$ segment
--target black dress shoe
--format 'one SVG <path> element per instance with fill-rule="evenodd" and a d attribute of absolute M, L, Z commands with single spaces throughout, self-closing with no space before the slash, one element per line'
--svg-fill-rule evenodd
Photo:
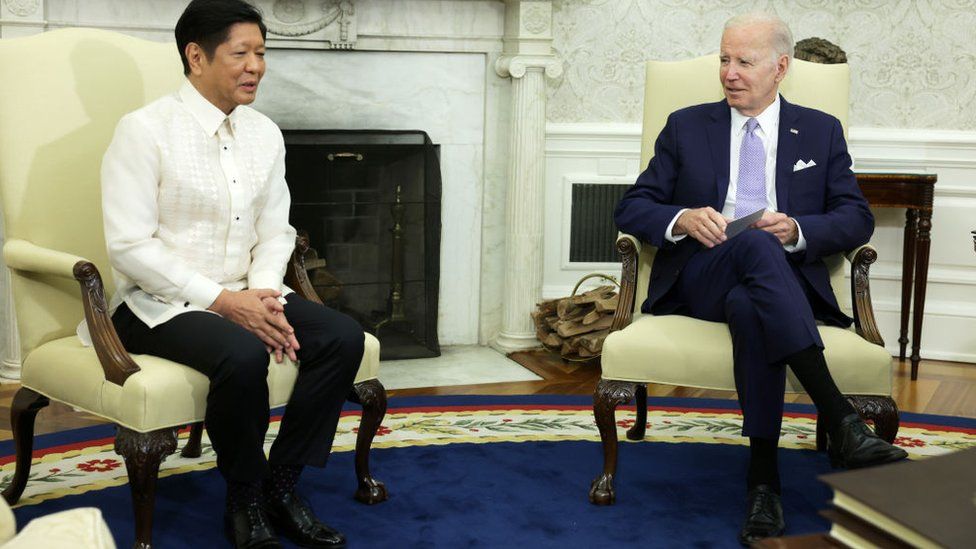
<path fill-rule="evenodd" d="M 225 515 L 225 533 L 237 549 L 278 549 L 282 547 L 273 530 L 266 514 L 259 503 L 255 502 L 238 511 Z"/>
<path fill-rule="evenodd" d="M 771 486 L 763 484 L 755 487 L 748 493 L 746 520 L 738 535 L 739 543 L 747 547 L 754 543 L 766 538 L 780 536 L 785 532 L 785 524 L 780 497 Z"/>
<path fill-rule="evenodd" d="M 828 436 L 828 453 L 832 466 L 852 469 L 873 466 L 905 459 L 908 455 L 906 451 L 890 444 L 879 438 L 864 422 L 857 414 L 851 414 L 842 419 L 834 434 Z"/>
<path fill-rule="evenodd" d="M 276 530 L 293 542 L 302 547 L 315 548 L 344 548 L 346 544 L 345 536 L 318 520 L 306 500 L 293 492 L 278 500 L 270 500 L 265 503 L 266 512 Z"/>

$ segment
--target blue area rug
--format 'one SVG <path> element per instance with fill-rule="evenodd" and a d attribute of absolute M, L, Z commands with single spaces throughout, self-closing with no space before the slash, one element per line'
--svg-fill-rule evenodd
<path fill-rule="evenodd" d="M 590 482 L 602 469 L 602 453 L 588 397 L 432 397 L 391 399 L 389 412 L 371 453 L 372 473 L 389 487 L 389 501 L 369 507 L 352 500 L 355 485 L 352 446 L 359 413 L 352 407 L 341 423 L 334 453 L 326 469 L 305 469 L 301 488 L 322 518 L 347 535 L 350 547 L 539 547 L 664 546 L 737 547 L 735 538 L 744 510 L 744 481 L 748 452 L 737 432 L 742 424 L 734 402 L 684 399 L 653 399 L 646 442 L 620 444 L 616 504 L 605 508 L 592 505 L 586 500 Z M 130 491 L 110 446 L 111 428 L 96 427 L 39 437 L 35 446 L 44 458 L 32 469 L 45 481 L 29 483 L 23 506 L 14 510 L 20 526 L 37 516 L 81 506 L 99 507 L 121 548 L 133 542 Z M 158 547 L 229 547 L 222 534 L 224 484 L 213 466 L 213 453 L 189 464 L 177 456 L 170 457 L 158 483 L 153 543 Z M 816 512 L 828 507 L 831 491 L 815 477 L 831 471 L 826 457 L 813 450 L 811 407 L 788 406 L 780 461 L 788 535 L 824 531 L 830 527 Z M 916 458 L 976 445 L 976 420 L 904 414 L 899 441 Z M 620 437 L 633 420 L 632 408 L 619 410 Z M 0 455 L 10 462 L 12 443 L 0 444 Z M 65 471 L 84 472 L 62 480 Z M 10 463 L 2 468 L 5 476 L 13 471 Z"/>

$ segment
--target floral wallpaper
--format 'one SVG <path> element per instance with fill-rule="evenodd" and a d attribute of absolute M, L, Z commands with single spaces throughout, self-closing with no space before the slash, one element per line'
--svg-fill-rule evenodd
<path fill-rule="evenodd" d="M 678 60 L 717 52 L 724 21 L 733 15 L 756 10 L 774 12 L 788 22 L 797 40 L 814 36 L 828 39 L 846 51 L 852 70 L 851 125 L 865 127 L 976 130 L 976 0 L 553 0 L 554 49 L 566 68 L 561 78 L 549 82 L 548 120 L 554 122 L 640 122 L 642 112 L 643 60 Z"/>

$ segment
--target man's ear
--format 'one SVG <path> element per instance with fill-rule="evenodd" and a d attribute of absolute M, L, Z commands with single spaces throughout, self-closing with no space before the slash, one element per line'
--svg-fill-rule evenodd
<path fill-rule="evenodd" d="M 775 81 L 780 82 L 784 79 L 787 74 L 789 68 L 790 62 L 790 57 L 784 54 L 779 56 L 777 60 L 777 68 L 776 66 L 777 73 Z"/>
<path fill-rule="evenodd" d="M 190 69 L 190 73 L 197 76 L 202 75 L 202 67 L 206 60 L 206 55 L 202 48 L 196 42 L 189 42 L 185 48 L 184 52 Z"/>

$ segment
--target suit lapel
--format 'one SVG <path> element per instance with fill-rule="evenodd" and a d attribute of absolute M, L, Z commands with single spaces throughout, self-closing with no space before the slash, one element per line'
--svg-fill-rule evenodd
<path fill-rule="evenodd" d="M 724 206 L 729 185 L 730 147 L 730 127 L 731 121 L 730 108 L 724 100 L 715 104 L 710 116 L 710 120 L 707 127 L 708 142 L 712 160 L 712 165 L 716 167 L 716 190 L 717 202 L 712 206 L 720 212 Z"/>
<path fill-rule="evenodd" d="M 780 97 L 781 106 L 778 139 L 776 165 L 776 177 L 775 182 L 778 211 L 789 214 L 789 187 L 793 174 L 793 167 L 798 158 L 800 134 L 797 127 L 798 113 L 794 106 L 787 102 L 784 98 Z M 796 133 L 790 130 L 798 130 Z"/>

